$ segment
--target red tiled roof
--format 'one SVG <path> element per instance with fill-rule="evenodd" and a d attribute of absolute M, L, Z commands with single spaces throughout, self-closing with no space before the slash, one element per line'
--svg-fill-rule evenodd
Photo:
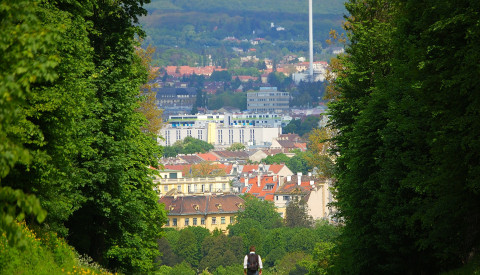
<path fill-rule="evenodd" d="M 296 147 L 302 150 L 302 151 L 306 151 L 307 147 L 307 144 L 305 143 L 296 143 L 294 144 L 295 146 Z"/>
<path fill-rule="evenodd" d="M 224 170 L 226 174 L 230 174 L 230 173 L 232 169 L 233 165 L 219 164 L 216 166 L 220 169 Z"/>
<path fill-rule="evenodd" d="M 216 161 L 220 159 L 215 155 L 211 153 L 199 153 L 196 155 L 206 161 Z"/>
<path fill-rule="evenodd" d="M 244 165 L 242 171 L 240 172 L 244 173 L 248 173 L 254 171 L 252 170 L 258 171 L 259 169 L 259 165 L 257 164 L 246 164 L 248 165 Z"/>
<path fill-rule="evenodd" d="M 285 167 L 285 164 L 272 164 L 271 166 L 270 164 L 269 171 L 270 171 L 274 173 L 274 174 L 278 174 L 279 173 L 281 169 Z"/>
<path fill-rule="evenodd" d="M 273 176 L 262 176 L 260 180 L 260 186 L 258 186 L 258 178 L 256 177 L 248 179 L 248 186 L 242 188 L 242 193 L 248 193 L 254 195 L 258 198 L 263 198 L 264 200 L 268 200 L 273 201 L 273 195 L 277 189 L 278 185 L 278 181 L 274 181 Z M 269 190 L 266 189 L 266 184 L 271 185 L 273 184 L 273 188 Z M 241 182 L 245 182 L 245 178 L 240 178 Z"/>

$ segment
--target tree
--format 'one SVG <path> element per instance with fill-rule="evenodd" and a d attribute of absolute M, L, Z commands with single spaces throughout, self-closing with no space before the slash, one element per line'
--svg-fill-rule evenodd
<path fill-rule="evenodd" d="M 212 72 L 211 77 L 210 75 L 210 80 L 213 81 L 222 81 L 227 82 L 231 81 L 232 77 L 231 75 L 228 71 L 224 70 L 225 71 L 216 71 Z"/>
<path fill-rule="evenodd" d="M 329 152 L 333 147 L 331 140 L 333 136 L 334 131 L 329 128 L 325 127 L 320 129 L 315 129 L 309 133 L 308 140 L 308 150 L 311 154 L 306 154 L 305 156 L 308 163 L 311 167 L 317 167 L 319 172 L 321 176 L 330 178 L 333 174 L 333 164 L 336 156 Z"/>
<path fill-rule="evenodd" d="M 225 176 L 226 174 L 225 170 L 220 166 L 218 164 L 214 164 L 208 161 L 204 161 L 202 162 L 197 164 L 193 164 L 188 172 L 186 170 L 183 174 L 187 177 L 210 177 Z"/>
<path fill-rule="evenodd" d="M 244 144 L 240 143 L 234 143 L 229 147 L 226 149 L 229 151 L 238 151 L 245 150 L 245 148 L 246 148 Z"/>
<path fill-rule="evenodd" d="M 238 236 L 247 233 L 245 232 L 253 226 L 261 229 L 270 229 L 280 227 L 282 223 L 282 220 L 279 213 L 277 213 L 273 202 L 269 201 L 263 201 L 251 195 L 247 195 L 245 198 L 245 210 L 238 213 L 235 218 L 236 222 L 235 224 L 229 226 L 229 234 L 232 236 Z M 247 249 L 248 245 L 244 248 Z"/>
<path fill-rule="evenodd" d="M 50 25 L 46 26 L 42 25 L 40 19 L 36 14 L 36 4 L 29 1 L 15 1 L 17 2 L 2 3 L 3 7 L 0 12 L 2 23 L 0 27 L 0 34 L 3 38 L 0 42 L 0 182 L 0 232 L 6 235 L 10 245 L 18 245 L 22 246 L 23 238 L 20 227 L 16 224 L 15 220 L 21 221 L 27 215 L 36 216 L 39 222 L 43 221 L 46 214 L 36 196 L 22 190 L 22 185 L 18 185 L 5 179 L 17 165 L 29 165 L 34 159 L 34 151 L 29 148 L 17 134 L 23 135 L 25 129 L 34 136 L 41 137 L 41 133 L 28 119 L 24 110 L 28 105 L 27 99 L 33 96 L 32 87 L 39 83 L 55 80 L 56 76 L 54 69 L 58 64 L 59 59 L 55 57 L 55 53 L 48 50 L 54 47 L 59 30 L 54 28 Z M 23 35 L 18 35 L 19 31 Z"/>
<path fill-rule="evenodd" d="M 286 210 L 285 225 L 289 227 L 311 227 L 313 224 L 313 218 L 308 215 L 308 207 L 304 199 L 299 201 L 292 201 L 287 204 Z"/>
<path fill-rule="evenodd" d="M 197 267 L 199 263 L 201 257 L 199 248 L 197 245 L 197 241 L 193 232 L 189 230 L 182 230 L 179 237 L 178 241 L 176 245 L 176 254 L 183 258 L 187 262 L 193 267 Z"/>
<path fill-rule="evenodd" d="M 334 258 L 334 252 L 335 244 L 330 242 L 318 242 L 320 243 L 316 243 L 313 254 L 313 259 L 315 263 L 313 267 L 313 273 L 323 275 L 327 274 L 327 271 L 332 263 L 332 259 Z"/>
<path fill-rule="evenodd" d="M 155 70 L 151 67 L 152 57 L 155 51 L 155 48 L 148 45 L 146 49 L 137 48 L 135 52 L 140 58 L 142 66 L 148 70 L 148 74 L 147 83 L 142 86 L 141 88 L 143 99 L 140 103 L 138 110 L 140 112 L 145 116 L 148 122 L 144 129 L 155 136 L 157 136 L 159 132 L 162 127 L 162 118 L 163 110 L 159 109 L 156 103 L 156 92 L 152 91 L 155 86 L 153 81 L 159 77 L 159 71 Z"/>
<path fill-rule="evenodd" d="M 221 266 L 227 266 L 231 265 L 236 262 L 240 262 L 243 255 L 243 251 L 242 240 L 239 236 L 233 237 L 228 237 L 224 234 L 220 234 L 216 236 L 215 235 L 206 237 L 204 240 L 202 247 L 204 257 L 202 259 L 199 267 L 201 271 L 202 270 L 209 269 L 213 271 Z"/>
<path fill-rule="evenodd" d="M 280 153 L 275 155 L 270 155 L 260 161 L 263 162 L 266 164 L 277 164 L 286 163 L 291 159 L 283 153 Z"/>
<path fill-rule="evenodd" d="M 479 207 L 478 182 L 478 162 L 473 160 L 480 153 L 475 149 L 473 133 L 478 133 L 478 124 L 473 120 L 478 106 L 478 79 L 472 76 L 479 71 L 472 59 L 478 58 L 478 29 L 474 28 L 479 3 L 467 1 L 455 4 L 440 1 L 426 2 L 405 1 L 393 4 L 386 1 L 368 1 L 368 4 L 352 1 L 346 5 L 350 13 L 346 26 L 349 31 L 349 43 L 334 84 L 334 100 L 330 106 L 332 121 L 339 134 L 334 139 L 338 157 L 336 167 L 336 193 L 339 216 L 345 224 L 334 265 L 338 273 L 419 273 L 434 274 L 463 264 L 471 251 L 478 249 L 479 232 L 472 229 L 478 226 L 477 220 Z M 469 236 L 468 240 L 459 236 Z"/>

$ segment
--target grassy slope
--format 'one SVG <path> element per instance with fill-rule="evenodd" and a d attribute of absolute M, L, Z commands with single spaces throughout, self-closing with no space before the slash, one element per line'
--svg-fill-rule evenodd
<path fill-rule="evenodd" d="M 22 234 L 24 235 L 25 245 L 23 249 L 16 247 L 12 247 L 8 245 L 5 233 L 0 236 L 0 274 L 46 274 L 50 275 L 55 274 L 112 274 L 102 269 L 99 266 L 84 259 L 80 259 L 75 250 L 62 239 L 58 238 L 55 233 L 50 232 L 36 233 L 31 230 L 23 224 L 21 224 Z"/>

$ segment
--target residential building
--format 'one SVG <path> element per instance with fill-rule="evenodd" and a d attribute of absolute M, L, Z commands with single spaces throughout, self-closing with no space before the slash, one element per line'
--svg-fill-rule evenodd
<path fill-rule="evenodd" d="M 312 177 L 310 172 L 308 176 L 298 172 L 297 176 L 288 176 L 286 182 L 275 191 L 274 200 L 275 205 L 284 218 L 285 216 L 286 208 L 291 201 L 299 201 L 303 199 L 306 203 L 308 207 L 308 214 L 314 219 L 325 219 L 332 222 L 334 210 L 329 204 L 333 201 L 333 196 L 330 190 L 332 183 L 331 179 Z"/>
<path fill-rule="evenodd" d="M 178 169 L 166 169 L 160 172 L 160 177 L 156 177 L 153 181 L 156 186 L 155 189 L 160 197 L 174 194 L 178 194 L 201 195 L 215 193 L 228 193 L 232 192 L 230 182 L 232 178 L 227 176 L 217 177 L 205 177 L 187 178 L 183 177 L 184 168 L 177 166 Z M 169 168 L 173 168 L 171 165 Z M 191 165 L 186 168 L 191 167 Z"/>
<path fill-rule="evenodd" d="M 251 112 L 262 113 L 278 113 L 287 112 L 289 109 L 289 101 L 290 97 L 288 92 L 282 92 L 278 91 L 276 87 L 260 87 L 260 91 L 252 91 L 247 93 L 247 110 Z"/>
<path fill-rule="evenodd" d="M 236 195 L 209 195 L 205 196 L 168 196 L 162 197 L 158 203 L 162 203 L 167 211 L 167 222 L 163 227 L 181 229 L 190 226 L 198 226 L 206 228 L 211 231 L 218 229 L 226 232 L 228 225 L 234 223 L 234 218 L 239 211 L 243 211 L 244 207 L 244 200 Z"/>

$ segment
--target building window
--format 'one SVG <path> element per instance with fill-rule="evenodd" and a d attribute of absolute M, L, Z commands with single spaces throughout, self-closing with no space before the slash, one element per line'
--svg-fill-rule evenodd
<path fill-rule="evenodd" d="M 177 218 L 173 218 L 173 226 L 177 226 Z"/>
<path fill-rule="evenodd" d="M 177 173 L 169 173 L 169 178 L 172 179 L 177 179 Z"/>
<path fill-rule="evenodd" d="M 277 195 L 275 200 L 279 201 L 278 200 L 278 197 Z"/>
<path fill-rule="evenodd" d="M 170 219 L 167 219 L 166 224 L 166 226 L 170 226 Z"/>
<path fill-rule="evenodd" d="M 225 217 L 221 217 L 221 224 L 226 224 L 226 218 Z"/>
<path fill-rule="evenodd" d="M 168 186 L 166 184 L 164 187 L 164 191 L 167 192 L 168 190 Z"/>
<path fill-rule="evenodd" d="M 201 219 L 201 225 L 205 225 L 205 219 L 203 216 Z"/>
<path fill-rule="evenodd" d="M 290 197 L 288 196 L 283 196 L 283 200 L 285 201 L 289 201 L 290 199 Z"/>
<path fill-rule="evenodd" d="M 181 185 L 178 185 L 177 188 L 178 191 L 181 191 Z"/>
<path fill-rule="evenodd" d="M 216 217 L 212 217 L 212 225 L 216 225 Z"/>
<path fill-rule="evenodd" d="M 234 216 L 230 216 L 230 224 L 234 223 Z"/>
<path fill-rule="evenodd" d="M 189 218 L 185 218 L 185 226 L 189 226 Z"/>
<path fill-rule="evenodd" d="M 222 185 L 222 191 L 225 191 L 226 189 L 226 185 L 224 182 Z"/>
<path fill-rule="evenodd" d="M 196 226 L 197 224 L 197 218 L 193 218 L 193 225 Z"/>

